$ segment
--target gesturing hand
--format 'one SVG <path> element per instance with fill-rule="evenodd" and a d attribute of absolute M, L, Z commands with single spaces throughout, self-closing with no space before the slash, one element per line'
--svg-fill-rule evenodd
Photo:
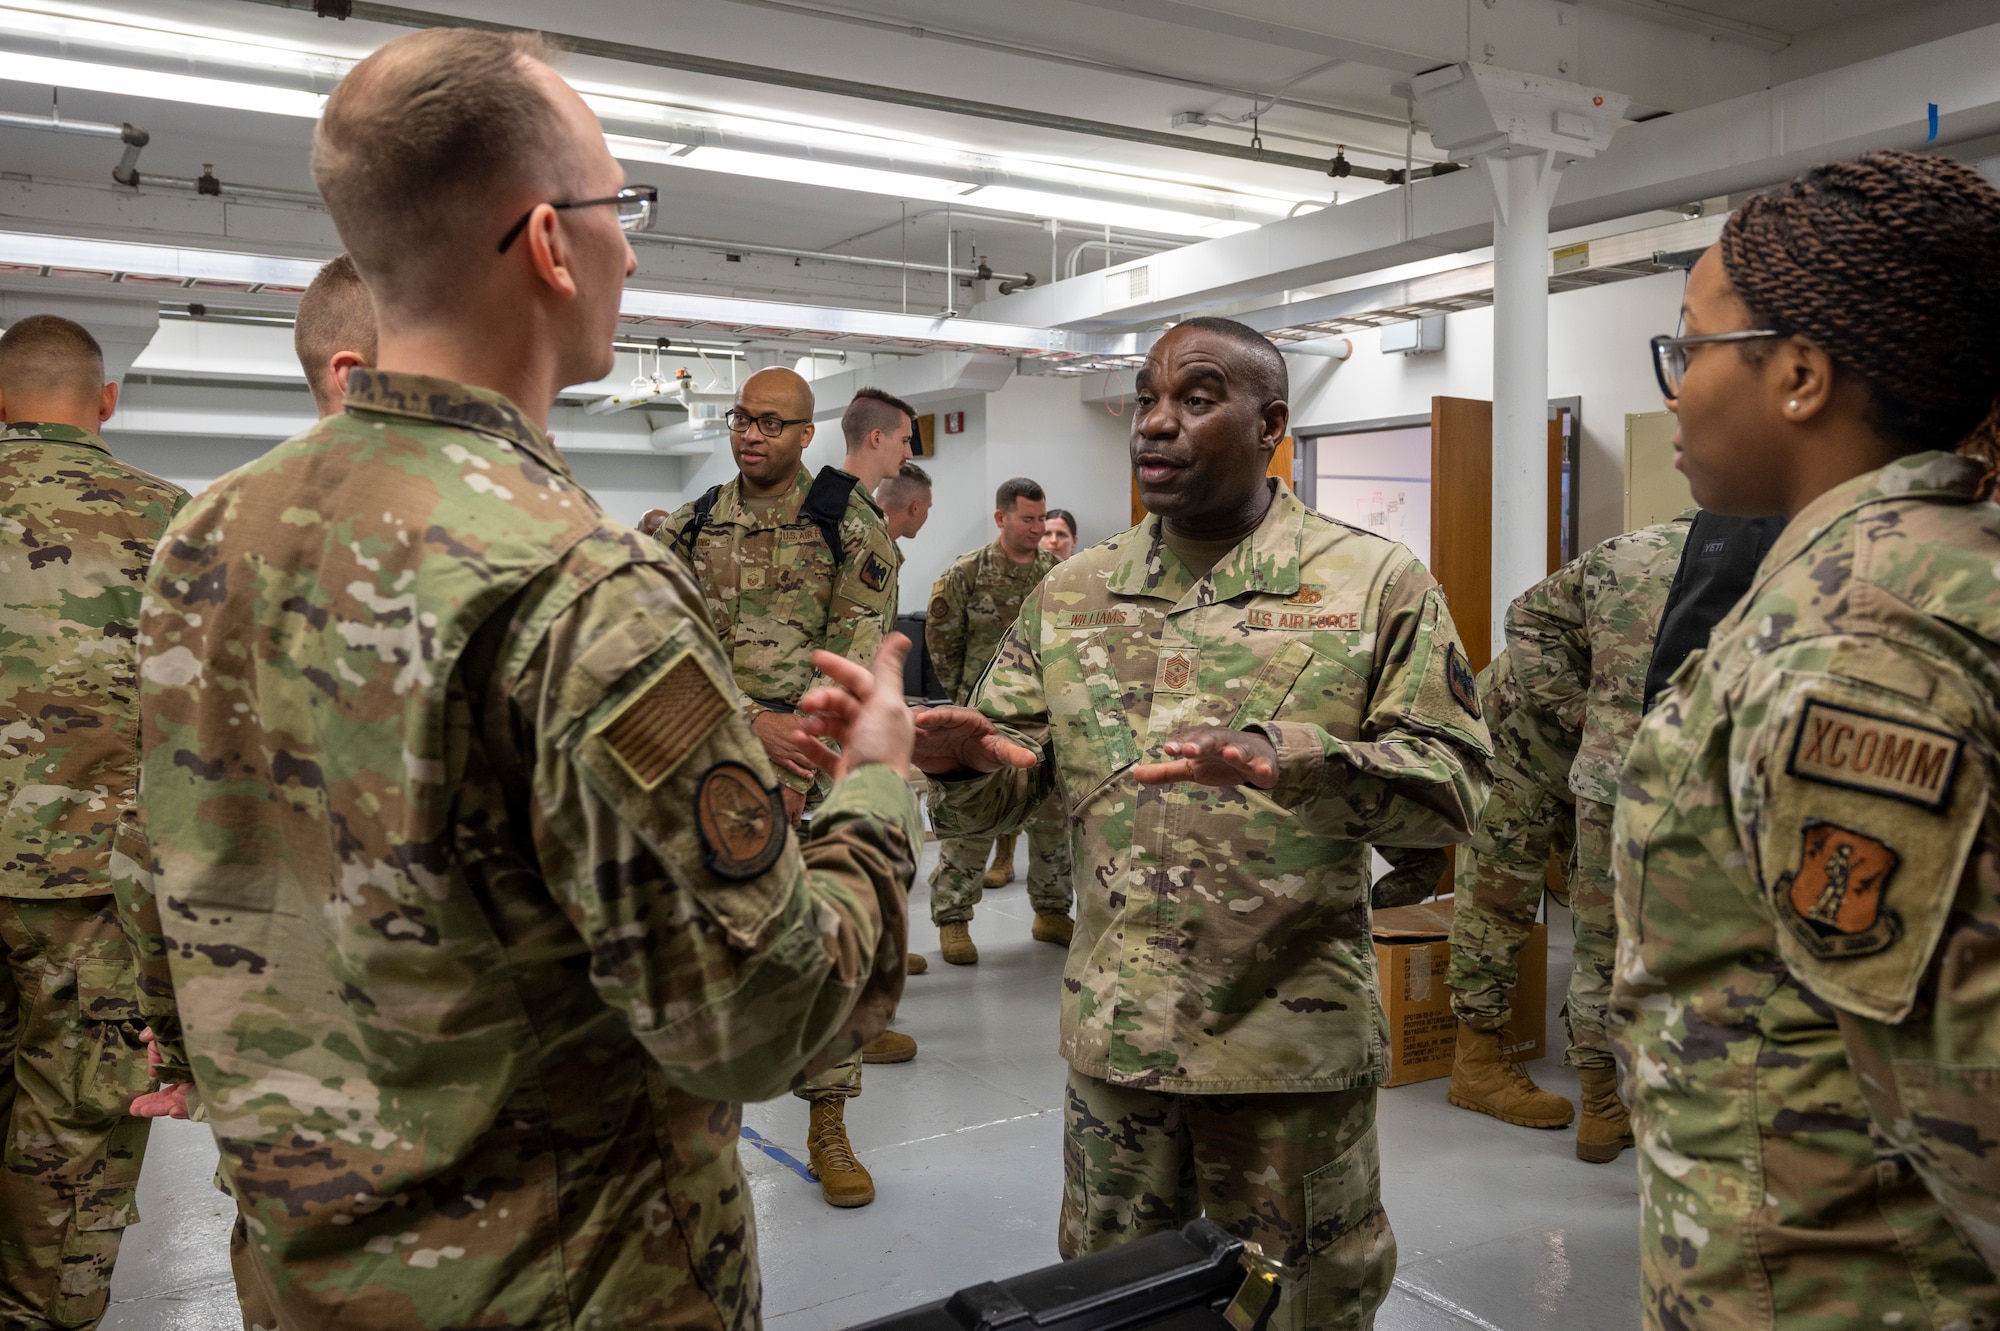
<path fill-rule="evenodd" d="M 1135 779 L 1144 784 L 1187 782 L 1223 787 L 1249 784 L 1268 790 L 1277 784 L 1277 754 L 1269 739 L 1253 733 L 1204 727 L 1181 732 L 1162 746 L 1169 761 L 1139 764 L 1133 769 Z"/>
<path fill-rule="evenodd" d="M 131 1116 L 143 1118 L 169 1117 L 186 1120 L 189 1116 L 187 1104 L 189 1084 L 177 1083 L 163 1086 L 135 1098 L 127 1110 Z M 141 1031 L 141 1038 L 147 1046 L 148 1070 L 156 1079 L 162 1060 L 158 1050 L 156 1037 L 149 1026 Z"/>
<path fill-rule="evenodd" d="M 867 763 L 882 763 L 901 773 L 910 765 L 913 747 L 913 723 L 902 693 L 903 665 L 910 647 L 908 638 L 896 632 L 884 637 L 868 670 L 828 651 L 813 652 L 814 667 L 841 687 L 815 687 L 799 703 L 803 733 L 833 740 L 841 746 L 837 766 L 823 744 L 812 745 L 827 756 L 827 761 L 813 760 L 837 777 Z"/>
<path fill-rule="evenodd" d="M 991 720 L 975 709 L 960 707 L 938 707 L 921 710 L 916 716 L 916 765 L 928 774 L 944 775 L 965 771 L 988 773 L 1007 766 L 1023 768 L 1036 766 L 1035 753 L 1012 743 L 999 733 Z"/>

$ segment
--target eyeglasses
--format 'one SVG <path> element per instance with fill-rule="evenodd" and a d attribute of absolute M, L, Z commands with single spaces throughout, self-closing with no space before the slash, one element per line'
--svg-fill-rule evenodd
<path fill-rule="evenodd" d="M 753 415 L 740 408 L 731 408 L 723 418 L 731 434 L 746 434 L 753 422 L 765 439 L 775 439 L 785 430 L 792 426 L 808 423 L 812 418 L 786 419 L 773 414 Z"/>
<path fill-rule="evenodd" d="M 659 193 L 655 185 L 630 185 L 612 196 L 585 200 L 552 202 L 549 206 L 557 211 L 598 206 L 616 206 L 619 227 L 626 232 L 650 230 L 657 213 Z M 535 210 L 529 209 L 510 229 L 499 243 L 498 252 L 504 255 L 524 230 Z"/>
<path fill-rule="evenodd" d="M 1696 336 L 1655 336 L 1650 341 L 1657 380 L 1663 395 L 1670 399 L 1677 399 L 1686 372 L 1689 348 L 1703 345 L 1742 342 L 1788 336 L 1786 332 L 1770 329 L 1751 329 Z"/>

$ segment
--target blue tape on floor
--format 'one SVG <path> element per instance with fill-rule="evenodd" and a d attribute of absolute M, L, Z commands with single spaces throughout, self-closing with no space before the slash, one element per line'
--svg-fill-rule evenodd
<path fill-rule="evenodd" d="M 1927 142 L 1932 142 L 1937 139 L 1939 130 L 1939 108 L 1937 103 L 1928 103 L 1928 129 Z"/>
<path fill-rule="evenodd" d="M 812 1175 L 807 1165 L 748 1126 L 741 1127 L 741 1138 L 808 1181 L 817 1185 L 818 1181 Z"/>

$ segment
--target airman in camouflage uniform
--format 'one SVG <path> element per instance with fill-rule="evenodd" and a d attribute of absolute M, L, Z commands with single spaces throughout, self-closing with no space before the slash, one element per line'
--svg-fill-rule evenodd
<path fill-rule="evenodd" d="M 1154 347 L 1140 381 L 1132 450 L 1151 519 L 1059 566 L 1030 597 L 974 697 L 979 717 L 939 709 L 919 717 L 918 763 L 938 774 L 932 813 L 942 835 L 985 834 L 1016 826 L 1052 792 L 1064 801 L 1084 891 L 1063 981 L 1061 1051 L 1069 1066 L 1060 1251 L 1071 1257 L 1180 1224 L 1202 1211 L 1289 1265 L 1296 1276 L 1277 1314 L 1278 1327 L 1367 1327 L 1394 1274 L 1394 1239 L 1381 1204 L 1373 1108 L 1387 1048 L 1368 931 L 1369 842 L 1436 846 L 1469 836 L 1484 802 L 1488 745 L 1461 648 L 1437 584 L 1403 546 L 1315 515 L 1262 471 L 1286 420 L 1282 362 L 1258 334 L 1225 320 L 1184 321 Z M 1168 500 L 1205 504 L 1221 476 L 1252 497 L 1251 530 L 1197 576 L 1159 516 Z"/>
<path fill-rule="evenodd" d="M 1017 564 L 996 541 L 959 557 L 935 582 L 929 604 L 926 637 L 933 664 L 948 695 L 961 706 L 969 704 L 972 692 L 1018 615 L 1023 600 L 1058 563 L 1051 554 L 1037 549 L 1033 558 Z M 1001 844 L 1008 878 L 1012 873 L 1013 839 L 954 838 L 941 841 L 939 862 L 931 878 L 931 918 L 941 929 L 946 960 L 976 961 L 977 952 L 965 931 L 983 894 L 983 879 L 989 855 Z M 1067 943 L 1070 937 L 1071 886 L 1067 828 L 1058 802 L 1046 801 L 1024 825 L 1029 847 L 1028 895 L 1036 916 L 1032 934 L 1039 940 Z"/>
<path fill-rule="evenodd" d="M 1611 538 L 1565 565 L 1511 602 L 1505 620 L 1507 670 L 1491 673 L 1481 702 L 1496 746 L 1495 793 L 1481 834 L 1458 858 L 1449 982 L 1460 1027 L 1449 1099 L 1455 1104 L 1529 1127 L 1566 1127 L 1575 1113 L 1568 1100 L 1542 1090 L 1500 1048 L 1519 956 L 1537 915 L 1556 828 L 1573 829 L 1574 851 L 1567 861 L 1575 963 L 1563 1012 L 1569 1036 L 1566 1061 L 1578 1068 L 1585 1104 L 1576 1146 L 1579 1157 L 1599 1164 L 1614 1159 L 1630 1141 L 1628 1118 L 1617 1096 L 1614 1059 L 1605 1026 L 1615 946 L 1610 831 L 1618 769 L 1642 717 L 1645 682 L 1654 642 L 1693 517 L 1692 510 L 1673 520 Z"/>
<path fill-rule="evenodd" d="M 775 1095 L 825 1059 L 845 1056 L 884 1028 L 901 986 L 907 887 L 920 832 L 906 782 L 901 693 L 859 688 L 864 717 L 843 727 L 846 769 L 804 842 L 791 830 L 773 769 L 742 719 L 726 656 L 684 563 L 603 515 L 539 425 L 558 385 L 605 372 L 629 248 L 609 207 L 520 214 L 527 248 L 493 249 L 517 200 L 548 197 L 532 172 L 558 156 L 572 188 L 600 200 L 624 181 L 590 112 L 522 37 L 433 29 L 384 44 L 337 86 L 315 130 L 315 178 L 382 315 L 381 368 L 350 371 L 345 410 L 218 482 L 171 527 L 150 574 L 141 626 L 143 762 L 154 878 L 192 1066 L 240 1215 L 235 1244 L 260 1287 L 243 1296 L 287 1327 L 755 1327 L 760 1299 L 750 1198 L 737 1153 L 741 1100 Z M 466 349 L 475 369 L 518 385 L 523 399 L 417 372 L 441 341 Z M 395 172 L 425 178 L 451 171 L 454 208 L 397 216 L 417 196 Z M 381 274 L 415 249 L 432 280 L 450 259 L 448 287 L 413 292 Z"/>
<path fill-rule="evenodd" d="M 135 1193 L 150 1122 L 127 1116 L 127 1106 L 150 1088 L 136 959 L 120 923 L 114 892 L 120 856 L 142 840 L 137 804 L 138 710 L 135 637 L 144 571 L 169 518 L 187 501 L 182 489 L 115 460 L 100 437 L 81 424 L 23 419 L 20 413 L 59 394 L 8 391 L 0 405 L 15 420 L 0 430 L 0 828 L 0 1092 L 5 1159 L 0 1174 L 0 1324 L 29 1328 L 95 1326 L 103 1312 L 123 1229 L 138 1220 Z M 39 316 L 21 320 L 0 343 L 1 384 L 13 379 L 35 341 L 82 347 L 98 388 L 104 368 L 87 333 L 69 322 Z"/>
<path fill-rule="evenodd" d="M 1619 946 L 1612 1008 L 1638 1143 L 1642 1311 L 1647 1328 L 2000 1327 L 2000 968 L 1993 941 L 2000 936 L 2000 508 L 1989 498 L 2000 430 L 2000 271 L 1987 263 L 2000 241 L 2000 193 L 1971 166 L 1925 154 L 1877 152 L 1823 166 L 1740 207 L 1689 275 L 1682 311 L 1689 338 L 1735 335 L 1750 346 L 1681 345 L 1656 358 L 1662 392 L 1679 416 L 1678 464 L 1709 507 L 1788 516 L 1746 595 L 1672 678 L 1644 721 L 1623 772 L 1615 822 Z M 1840 265 L 1800 267 L 1798 255 L 1838 248 Z"/>
<path fill-rule="evenodd" d="M 1640 1149 L 1644 1307 L 1649 1326 L 1698 1325 L 1750 1299 L 1792 1327 L 2000 1325 L 2000 1199 L 1989 1141 L 1999 1135 L 1988 942 L 2000 920 L 1992 810 L 1997 681 L 1993 665 L 2000 510 L 1982 501 L 1980 465 L 1948 454 L 1919 454 L 1831 489 L 1794 517 L 1761 569 L 1757 587 L 1677 676 L 1634 744 L 1617 813 L 1619 954 L 1615 998 Z"/>
<path fill-rule="evenodd" d="M 760 424 L 731 429 L 731 445 L 744 472 L 718 488 L 705 520 L 696 523 L 696 502 L 681 505 L 655 535 L 688 558 L 743 699 L 744 717 L 765 741 L 796 811 L 824 797 L 824 777 L 787 761 L 782 748 L 772 748 L 764 727 L 788 724 L 801 696 L 825 680 L 815 672 L 810 655 L 817 648 L 865 664 L 894 625 L 902 558 L 867 487 L 853 484 L 839 528 L 842 552 L 838 562 L 820 527 L 803 511 L 817 478 L 797 462 L 812 434 L 813 396 L 805 381 L 788 369 L 770 368 L 749 377 L 740 388 L 736 410 L 748 419 L 774 416 L 780 427 L 767 434 Z M 861 1206 L 874 1200 L 873 1178 L 853 1153 L 844 1128 L 844 1100 L 862 1094 L 862 1055 L 858 1052 L 795 1089 L 812 1107 L 808 1161 L 830 1205 Z M 793 469 L 790 486 L 768 499 L 745 491 L 745 475 L 788 465 Z M 914 1055 L 914 1041 L 894 1032 L 898 1045 Z"/>

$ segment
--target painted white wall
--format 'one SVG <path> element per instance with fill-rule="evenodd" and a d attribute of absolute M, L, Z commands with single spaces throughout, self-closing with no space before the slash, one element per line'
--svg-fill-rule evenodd
<path fill-rule="evenodd" d="M 1558 295 L 1550 300 L 1550 398 L 1581 397 L 1580 539 L 1585 548 L 1623 531 L 1624 418 L 1628 413 L 1657 411 L 1663 408 L 1651 366 L 1648 338 L 1675 330 L 1684 279 L 1680 273 L 1666 273 Z M 1343 362 L 1291 357 L 1295 427 L 1307 429 L 1346 422 L 1429 413 L 1432 395 L 1491 399 L 1493 312 L 1481 309 L 1448 316 L 1445 351 L 1416 357 L 1379 353 L 1376 332 L 1354 334 L 1355 354 Z"/>

